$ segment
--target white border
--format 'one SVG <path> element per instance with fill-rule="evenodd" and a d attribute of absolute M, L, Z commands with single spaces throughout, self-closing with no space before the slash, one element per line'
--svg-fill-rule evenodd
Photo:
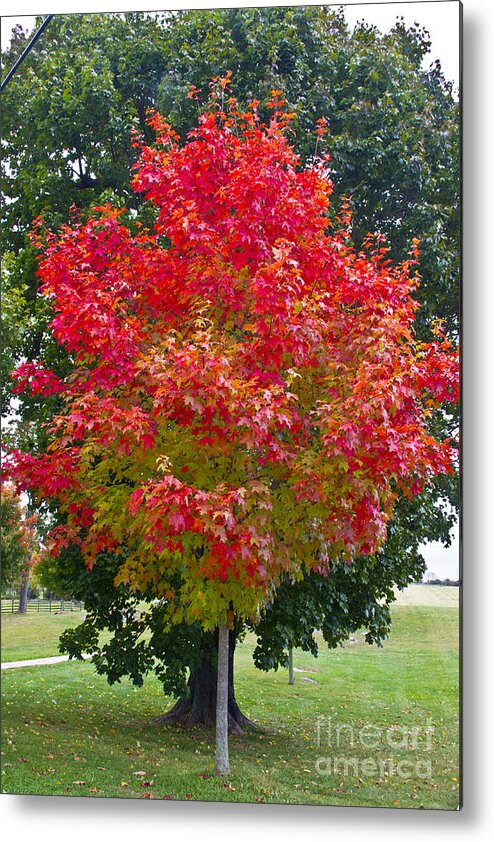
<path fill-rule="evenodd" d="M 116 838 L 121 842 L 149 839 L 185 840 L 250 842 L 267 838 L 284 842 L 335 839 L 343 833 L 344 839 L 371 842 L 406 842 L 424 834 L 433 841 L 483 838 L 494 817 L 492 785 L 493 730 L 491 720 L 494 704 L 491 690 L 493 566 L 492 550 L 493 412 L 491 397 L 494 388 L 492 349 L 493 290 L 493 238 L 492 127 L 491 123 L 494 38 L 492 0 L 464 0 L 464 186 L 463 203 L 464 225 L 464 359 L 463 382 L 464 418 L 464 558 L 465 648 L 464 652 L 465 756 L 465 809 L 459 813 L 357 808 L 278 807 L 272 806 L 85 799 L 3 795 L 0 799 L 0 819 L 5 839 L 31 836 L 38 842 L 46 842 L 62 834 L 74 842 L 87 842 L 88 838 Z M 81 0 L 79 4 L 48 0 L 4 0 L 2 14 L 39 14 L 73 11 L 150 10 L 159 6 L 151 2 L 109 2 Z M 190 3 L 191 7 L 254 5 L 238 2 Z M 177 0 L 172 8 L 188 7 Z M 259 5 L 290 5 L 273 2 Z"/>

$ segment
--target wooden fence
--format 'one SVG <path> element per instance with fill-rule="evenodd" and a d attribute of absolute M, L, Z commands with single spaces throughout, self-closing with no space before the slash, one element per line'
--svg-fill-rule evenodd
<path fill-rule="evenodd" d="M 83 603 L 75 600 L 63 600 L 36 599 L 27 601 L 27 609 L 28 613 L 37 612 L 37 613 L 46 612 L 61 612 L 82 611 L 84 607 Z M 16 613 L 19 609 L 19 597 L 14 598 L 1 598 L 1 613 Z"/>

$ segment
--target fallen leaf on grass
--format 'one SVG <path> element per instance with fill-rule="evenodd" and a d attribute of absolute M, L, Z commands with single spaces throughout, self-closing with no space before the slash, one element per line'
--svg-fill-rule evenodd
<path fill-rule="evenodd" d="M 156 795 L 152 793 L 144 793 L 142 796 L 142 798 L 151 799 L 156 799 Z"/>
<path fill-rule="evenodd" d="M 128 787 L 130 783 L 123 781 L 120 783 L 120 787 Z"/>
<path fill-rule="evenodd" d="M 86 782 L 81 780 L 79 781 L 73 781 L 72 784 L 78 786 L 82 786 L 86 784 Z"/>
<path fill-rule="evenodd" d="M 152 781 L 143 781 L 141 784 L 142 787 L 150 787 L 152 786 L 154 781 L 150 780 Z"/>
<path fill-rule="evenodd" d="M 235 791 L 235 788 L 229 782 L 225 782 L 223 785 L 225 789 L 232 790 L 230 791 Z"/>
<path fill-rule="evenodd" d="M 136 776 L 145 776 L 146 774 L 146 772 L 144 771 L 137 771 L 132 773 Z"/>
<path fill-rule="evenodd" d="M 89 789 L 89 792 L 94 793 L 94 792 L 98 792 L 97 788 L 95 787 L 93 787 Z"/>
<path fill-rule="evenodd" d="M 259 803 L 265 803 L 265 800 L 263 796 L 255 796 L 255 801 Z"/>

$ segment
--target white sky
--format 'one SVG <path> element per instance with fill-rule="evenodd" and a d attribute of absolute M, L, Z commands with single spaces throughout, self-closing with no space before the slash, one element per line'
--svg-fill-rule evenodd
<path fill-rule="evenodd" d="M 431 40 L 431 50 L 423 62 L 427 66 L 439 57 L 445 77 L 454 83 L 456 89 L 459 84 L 459 25 L 460 3 L 456 0 L 420 0 L 420 2 L 399 2 L 332 4 L 336 7 L 344 5 L 346 17 L 350 28 L 360 19 L 375 25 L 382 31 L 388 31 L 402 15 L 407 26 L 416 22 L 428 30 Z M 34 26 L 35 20 L 33 15 L 78 13 L 85 12 L 142 11 L 189 8 L 277 5 L 296 5 L 285 0 L 264 2 L 243 2 L 239 0 L 211 3 L 198 0 L 189 3 L 177 0 L 173 3 L 131 0 L 109 0 L 102 5 L 101 0 L 82 0 L 78 2 L 50 0 L 48 5 L 45 0 L 7 0 L 3 3 L 1 40 L 3 49 L 8 43 L 12 26 L 18 22 L 30 31 Z M 432 571 L 440 578 L 457 578 L 459 562 L 458 531 L 456 527 L 451 548 L 445 548 L 440 544 L 429 544 L 424 550 L 428 570 Z M 314 5 L 314 3 L 304 2 L 299 5 Z M 8 70 L 3 67 L 2 75 Z"/>
<path fill-rule="evenodd" d="M 452 533 L 452 545 L 448 548 L 444 547 L 441 543 L 436 542 L 423 546 L 421 549 L 427 564 L 427 570 L 437 575 L 433 578 L 438 578 L 442 579 L 447 578 L 454 580 L 459 579 L 459 530 L 457 524 Z"/>
<path fill-rule="evenodd" d="M 382 31 L 387 31 L 394 25 L 397 17 L 403 16 L 406 25 L 410 26 L 417 22 L 428 30 L 431 41 L 431 51 L 425 58 L 426 67 L 439 57 L 445 77 L 457 87 L 459 83 L 459 0 L 445 0 L 436 2 L 429 0 L 422 0 L 422 2 L 347 4 L 345 8 L 346 19 L 350 27 L 362 19 L 377 26 Z"/>

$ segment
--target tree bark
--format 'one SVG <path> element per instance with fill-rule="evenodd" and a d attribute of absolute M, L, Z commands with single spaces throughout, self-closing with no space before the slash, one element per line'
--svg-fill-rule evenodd
<path fill-rule="evenodd" d="M 29 588 L 30 572 L 30 568 L 26 567 L 25 571 L 23 572 L 22 577 L 19 595 L 19 606 L 18 613 L 26 613 L 27 611 L 28 594 Z"/>
<path fill-rule="evenodd" d="M 191 669 L 188 681 L 186 695 L 177 702 L 170 711 L 157 719 L 160 724 L 177 724 L 186 727 L 197 725 L 203 725 L 214 728 L 216 723 L 217 667 L 217 635 L 215 635 L 215 650 L 205 650 L 198 665 Z M 240 710 L 235 697 L 234 686 L 234 655 L 236 636 L 234 632 L 230 632 L 228 659 L 229 663 L 228 676 L 228 727 L 229 733 L 241 733 L 247 728 L 255 726 Z"/>
<path fill-rule="evenodd" d="M 290 646 L 288 652 L 288 657 L 289 675 L 288 684 L 293 686 L 295 679 L 294 680 L 293 658 L 293 648 L 294 647 Z"/>
<path fill-rule="evenodd" d="M 230 773 L 228 738 L 228 685 L 229 663 L 229 630 L 227 626 L 223 625 L 218 628 L 218 655 L 217 678 L 216 725 L 216 739 L 215 770 L 218 775 L 226 775 Z"/>

